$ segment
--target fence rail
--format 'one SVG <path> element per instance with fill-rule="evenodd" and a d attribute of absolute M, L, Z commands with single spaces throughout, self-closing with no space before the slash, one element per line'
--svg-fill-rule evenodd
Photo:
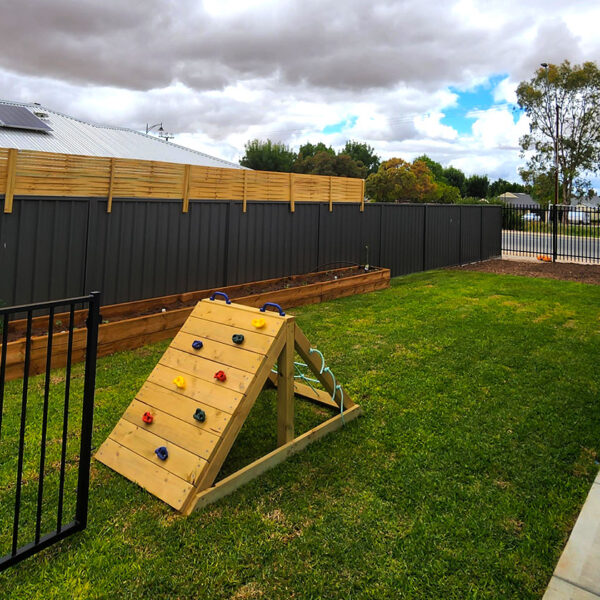
<path fill-rule="evenodd" d="M 82 156 L 0 148 L 0 194 L 4 194 L 4 212 L 11 213 L 15 196 L 93 197 L 107 199 L 106 211 L 111 212 L 113 198 L 181 199 L 183 212 L 187 212 L 191 199 L 218 200 L 237 200 L 242 202 L 244 212 L 248 201 L 286 201 L 293 213 L 296 203 L 311 202 L 328 202 L 330 209 L 337 203 L 358 203 L 364 207 L 364 180 L 360 179 L 201 166 L 162 162 L 115 158 Z"/>
<path fill-rule="evenodd" d="M 63 300 L 0 308 L 0 328 L 2 343 L 0 354 L 0 503 L 9 518 L 0 522 L 0 572 L 50 545 L 86 527 L 87 521 L 93 409 L 100 298 L 99 292 L 91 295 Z M 6 384 L 7 351 L 12 321 L 23 314 L 27 321 L 22 381 Z M 39 311 L 47 312 L 47 339 L 45 351 L 45 376 L 43 386 L 30 385 L 30 368 L 33 351 L 32 347 L 33 331 L 33 314 Z M 71 369 L 75 310 L 82 306 L 88 310 L 86 356 L 83 388 L 77 388 Z M 64 376 L 51 375 L 53 346 L 57 341 L 55 330 L 55 312 L 57 308 L 66 309 L 70 316 L 66 343 L 67 358 Z"/>
<path fill-rule="evenodd" d="M 502 251 L 508 254 L 537 257 L 543 260 L 566 260 L 590 263 L 600 263 L 600 208 L 581 207 L 558 205 L 552 205 L 547 208 L 536 206 L 505 206 L 502 210 Z"/>

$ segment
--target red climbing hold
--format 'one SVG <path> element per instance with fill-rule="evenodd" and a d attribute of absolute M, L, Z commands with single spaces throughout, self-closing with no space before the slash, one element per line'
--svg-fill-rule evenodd
<path fill-rule="evenodd" d="M 145 412 L 142 417 L 143 422 L 150 424 L 153 422 L 153 415 L 149 412 Z"/>
<path fill-rule="evenodd" d="M 226 375 L 224 371 L 221 370 L 216 373 L 215 372 L 214 378 L 221 382 L 224 382 L 226 379 Z"/>

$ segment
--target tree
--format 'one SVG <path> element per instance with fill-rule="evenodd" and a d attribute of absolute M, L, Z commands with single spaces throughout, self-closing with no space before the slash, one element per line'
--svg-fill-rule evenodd
<path fill-rule="evenodd" d="M 245 148 L 245 155 L 240 161 L 240 165 L 256 170 L 290 172 L 297 156 L 289 147 L 281 143 L 276 143 L 269 140 L 263 141 L 255 139 L 246 143 Z"/>
<path fill-rule="evenodd" d="M 524 182 L 526 183 L 532 198 L 538 202 L 543 208 L 554 202 L 554 175 L 552 171 L 544 172 L 535 171 L 521 168 L 519 172 Z"/>
<path fill-rule="evenodd" d="M 569 61 L 565 61 L 560 65 L 549 64 L 547 68 L 539 68 L 532 79 L 520 83 L 517 89 L 517 97 L 520 108 L 524 109 L 530 121 L 530 133 L 521 138 L 520 142 L 524 154 L 531 152 L 527 167 L 531 171 L 541 174 L 554 172 L 554 153 L 557 146 L 559 177 L 562 183 L 562 203 L 569 204 L 572 195 L 575 181 L 585 172 L 598 172 L 600 168 L 600 71 L 594 62 L 586 62 L 581 65 L 571 65 Z M 555 122 L 558 116 L 558 128 Z"/>
<path fill-rule="evenodd" d="M 452 186 L 457 188 L 463 197 L 466 193 L 466 177 L 464 173 L 460 170 L 454 167 L 450 166 L 443 170 L 443 175 L 447 183 Z"/>
<path fill-rule="evenodd" d="M 499 178 L 490 184 L 488 190 L 488 197 L 493 198 L 497 197 L 507 192 L 520 193 L 530 193 L 531 191 L 530 186 L 512 182 Z"/>
<path fill-rule="evenodd" d="M 293 166 L 293 171 L 297 173 L 357 178 L 364 178 L 366 175 L 366 168 L 362 163 L 358 163 L 349 156 L 345 154 L 340 154 L 336 155 L 325 150 L 316 153 L 314 156 L 309 156 L 304 158 L 301 153 Z"/>
<path fill-rule="evenodd" d="M 441 164 L 435 161 L 428 156 L 424 154 L 416 158 L 415 161 L 420 161 L 425 163 L 431 172 L 433 176 L 435 181 L 439 183 L 448 183 L 444 175 L 444 170 Z"/>
<path fill-rule="evenodd" d="M 423 161 L 416 161 L 411 164 L 399 158 L 393 158 L 382 163 L 377 172 L 368 176 L 366 183 L 366 191 L 369 198 L 379 202 L 424 202 L 430 200 L 436 188 L 432 173 Z"/>
<path fill-rule="evenodd" d="M 375 153 L 374 148 L 367 144 L 355 141 L 347 141 L 345 147 L 339 154 L 345 154 L 349 156 L 358 163 L 362 163 L 366 168 L 368 176 L 369 174 L 377 172 L 380 164 L 380 158 Z"/>
<path fill-rule="evenodd" d="M 322 142 L 318 142 L 317 144 L 313 144 L 308 142 L 300 147 L 298 153 L 298 158 L 307 158 L 315 156 L 318 152 L 326 152 L 332 155 L 335 155 L 335 151 L 332 147 L 328 147 Z"/>
<path fill-rule="evenodd" d="M 487 196 L 489 184 L 489 180 L 487 176 L 473 175 L 467 179 L 465 184 L 466 192 L 466 196 L 482 198 L 486 198 Z"/>

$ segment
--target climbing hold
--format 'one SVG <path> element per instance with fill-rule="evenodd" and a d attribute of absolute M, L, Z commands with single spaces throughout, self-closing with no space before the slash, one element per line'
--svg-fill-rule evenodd
<path fill-rule="evenodd" d="M 185 380 L 182 376 L 178 376 L 173 380 L 173 384 L 177 386 L 177 388 L 182 389 L 184 389 L 186 384 L 185 381 Z"/>
<path fill-rule="evenodd" d="M 193 349 L 198 350 L 200 350 L 203 346 L 203 342 L 199 340 L 195 340 L 192 344 Z"/>
<path fill-rule="evenodd" d="M 262 312 L 265 312 L 267 307 L 269 306 L 274 308 L 279 312 L 280 316 L 285 316 L 285 312 L 284 312 L 279 304 L 274 303 L 270 302 L 266 302 L 259 310 Z"/>
<path fill-rule="evenodd" d="M 231 301 L 226 293 L 217 291 L 218 292 L 214 292 L 210 297 L 210 300 L 213 301 L 215 300 L 216 296 L 221 296 L 225 299 L 226 303 L 227 304 L 231 304 Z"/>
<path fill-rule="evenodd" d="M 201 408 L 197 408 L 194 414 L 193 413 L 193 418 L 199 422 L 205 422 L 206 418 L 206 413 Z"/>
<path fill-rule="evenodd" d="M 153 421 L 153 414 L 147 411 L 143 414 L 142 419 L 144 423 L 151 424 Z"/>
<path fill-rule="evenodd" d="M 266 324 L 266 323 L 265 319 L 261 318 L 256 318 L 252 320 L 252 325 L 256 328 L 263 328 Z"/>
<path fill-rule="evenodd" d="M 159 459 L 165 461 L 168 457 L 168 451 L 166 447 L 162 446 L 155 449 L 155 453 Z"/>
<path fill-rule="evenodd" d="M 224 382 L 226 379 L 226 375 L 224 371 L 220 370 L 221 371 L 216 372 L 214 376 L 214 378 L 221 382 Z"/>
<path fill-rule="evenodd" d="M 244 335 L 240 334 L 234 334 L 232 337 L 232 341 L 236 344 L 242 344 L 244 340 Z"/>

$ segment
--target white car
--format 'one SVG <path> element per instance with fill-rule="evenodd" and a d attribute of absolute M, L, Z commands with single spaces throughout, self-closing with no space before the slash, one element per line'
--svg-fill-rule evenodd
<path fill-rule="evenodd" d="M 573 223 L 586 225 L 590 224 L 590 216 L 588 212 L 582 211 L 569 211 L 567 218 L 568 222 Z"/>
<path fill-rule="evenodd" d="M 539 222 L 541 221 L 541 217 L 537 214 L 533 213 L 528 213 L 523 216 L 523 221 L 528 222 Z"/>

